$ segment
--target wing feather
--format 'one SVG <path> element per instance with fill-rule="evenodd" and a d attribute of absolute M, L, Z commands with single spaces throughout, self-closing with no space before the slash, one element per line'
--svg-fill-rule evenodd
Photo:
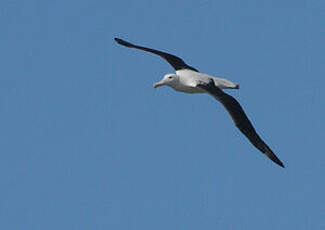
<path fill-rule="evenodd" d="M 245 113 L 243 109 L 237 100 L 230 95 L 226 94 L 222 90 L 215 86 L 214 82 L 210 81 L 208 84 L 201 82 L 197 86 L 205 90 L 220 102 L 226 109 L 230 115 L 237 128 L 246 136 L 253 145 L 268 157 L 274 162 L 280 166 L 284 168 L 284 165 L 268 146 L 259 136 L 255 130 L 255 129 Z"/>
<path fill-rule="evenodd" d="M 117 43 L 121 45 L 125 46 L 129 48 L 133 48 L 141 50 L 155 54 L 161 57 L 167 61 L 175 70 L 188 69 L 198 72 L 196 69 L 188 65 L 180 58 L 174 55 L 157 50 L 140 46 L 136 45 L 133 44 L 118 38 L 114 38 Z"/>

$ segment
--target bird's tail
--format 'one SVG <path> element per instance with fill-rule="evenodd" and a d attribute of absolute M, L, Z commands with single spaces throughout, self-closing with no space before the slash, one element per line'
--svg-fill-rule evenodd
<path fill-rule="evenodd" d="M 214 81 L 216 86 L 217 84 L 220 88 L 227 89 L 239 89 L 239 84 L 237 83 L 235 83 L 227 79 L 223 78 L 214 77 Z"/>

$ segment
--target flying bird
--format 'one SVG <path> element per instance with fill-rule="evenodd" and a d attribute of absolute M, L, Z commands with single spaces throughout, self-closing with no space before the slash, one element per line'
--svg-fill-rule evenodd
<path fill-rule="evenodd" d="M 230 115 L 237 128 L 245 135 L 252 144 L 274 162 L 284 168 L 284 165 L 268 146 L 259 136 L 238 101 L 230 95 L 222 91 L 222 89 L 239 89 L 239 84 L 233 82 L 223 78 L 220 78 L 201 73 L 193 67 L 188 65 L 180 58 L 171 54 L 157 50 L 136 45 L 121 39 L 115 37 L 115 41 L 119 44 L 129 48 L 133 48 L 152 53 L 161 57 L 164 59 L 175 69 L 176 73 L 169 73 L 164 76 L 161 81 L 154 83 L 153 87 L 156 88 L 162 86 L 168 86 L 174 89 L 174 90 L 186 93 L 207 93 L 211 95 L 223 105 Z"/>

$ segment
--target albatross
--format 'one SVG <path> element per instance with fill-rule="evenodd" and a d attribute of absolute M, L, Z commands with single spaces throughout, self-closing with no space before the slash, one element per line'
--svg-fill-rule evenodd
<path fill-rule="evenodd" d="M 248 139 L 253 145 L 275 163 L 284 168 L 284 165 L 265 142 L 261 139 L 239 103 L 236 99 L 222 90 L 223 89 L 239 89 L 239 84 L 233 82 L 229 80 L 208 75 L 208 74 L 201 73 L 193 67 L 188 65 L 180 58 L 171 54 L 157 50 L 133 44 L 119 38 L 115 38 L 115 41 L 119 44 L 126 47 L 137 49 L 155 54 L 166 60 L 175 70 L 176 73 L 168 73 L 158 82 L 154 83 L 153 87 L 157 88 L 161 86 L 168 86 L 174 89 L 174 90 L 186 93 L 208 93 L 223 105 L 230 115 L 235 125 Z"/>

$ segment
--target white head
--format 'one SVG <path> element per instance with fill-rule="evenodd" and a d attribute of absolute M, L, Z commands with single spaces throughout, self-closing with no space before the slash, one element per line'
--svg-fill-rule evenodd
<path fill-rule="evenodd" d="M 155 88 L 165 85 L 172 87 L 176 85 L 177 83 L 178 85 L 179 77 L 179 76 L 175 74 L 169 73 L 171 74 L 166 74 L 161 81 L 154 83 L 153 87 Z"/>

